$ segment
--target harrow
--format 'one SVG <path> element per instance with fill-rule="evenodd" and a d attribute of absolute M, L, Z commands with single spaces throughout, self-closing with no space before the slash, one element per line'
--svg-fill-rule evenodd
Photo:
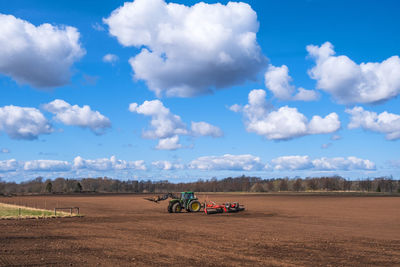
<path fill-rule="evenodd" d="M 222 204 L 216 204 L 215 202 L 211 201 L 207 202 L 209 203 L 204 203 L 204 211 L 206 215 L 212 214 L 228 212 L 229 213 L 233 212 L 237 212 L 245 210 L 244 206 L 239 204 L 238 202 L 229 203 L 229 202 Z"/>

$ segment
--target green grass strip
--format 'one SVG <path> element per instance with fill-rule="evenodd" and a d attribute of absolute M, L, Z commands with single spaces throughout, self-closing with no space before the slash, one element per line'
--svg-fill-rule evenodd
<path fill-rule="evenodd" d="M 15 205 L 0 203 L 0 219 L 26 218 L 42 218 L 61 217 L 65 217 L 80 216 L 78 215 L 73 213 L 72 215 L 68 212 L 57 211 L 57 215 L 55 217 L 54 212 L 54 211 L 27 207 Z"/>

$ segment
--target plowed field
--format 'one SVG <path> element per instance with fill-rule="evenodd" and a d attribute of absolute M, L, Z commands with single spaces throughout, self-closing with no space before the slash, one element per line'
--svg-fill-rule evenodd
<path fill-rule="evenodd" d="M 246 211 L 239 213 L 208 215 L 201 213 L 191 213 L 171 214 L 167 213 L 167 201 L 157 204 L 144 200 L 142 195 L 74 196 L 43 196 L 0 198 L 0 202 L 20 204 L 25 204 L 32 207 L 43 208 L 78 206 L 85 217 L 79 218 L 31 219 L 23 220 L 0 220 L 0 266 L 90 266 L 94 265 L 113 266 L 274 266 L 400 266 L 400 197 L 320 196 L 288 195 L 266 195 L 220 194 L 207 196 L 216 202 L 238 201 L 246 206 Z M 200 199 L 204 199 L 205 195 L 199 195 Z"/>

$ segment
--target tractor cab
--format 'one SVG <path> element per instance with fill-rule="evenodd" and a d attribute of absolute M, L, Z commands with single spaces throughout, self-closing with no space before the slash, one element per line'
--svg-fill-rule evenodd
<path fill-rule="evenodd" d="M 181 200 L 183 200 L 186 204 L 187 202 L 188 201 L 192 199 L 195 199 L 194 192 L 182 192 L 181 195 Z"/>

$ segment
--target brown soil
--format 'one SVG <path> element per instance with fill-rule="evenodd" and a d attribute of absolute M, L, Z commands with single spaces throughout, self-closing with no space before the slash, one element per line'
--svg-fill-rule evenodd
<path fill-rule="evenodd" d="M 167 200 L 158 204 L 143 200 L 144 195 L 78 196 L 43 196 L 0 198 L 0 202 L 24 204 L 34 207 L 51 209 L 57 206 L 79 206 L 84 218 L 66 218 L 18 220 L 0 220 L 0 266 L 40 266 L 44 265 L 53 266 L 65 265 L 72 266 L 102 265 L 107 266 L 166 266 L 170 265 L 181 266 L 364 266 L 368 265 L 383 266 L 400 266 L 400 197 L 388 197 L 268 195 L 219 194 L 207 196 L 216 202 L 235 201 L 245 204 L 246 211 L 239 213 L 208 215 L 201 213 L 191 213 L 171 214 L 167 212 Z"/>

